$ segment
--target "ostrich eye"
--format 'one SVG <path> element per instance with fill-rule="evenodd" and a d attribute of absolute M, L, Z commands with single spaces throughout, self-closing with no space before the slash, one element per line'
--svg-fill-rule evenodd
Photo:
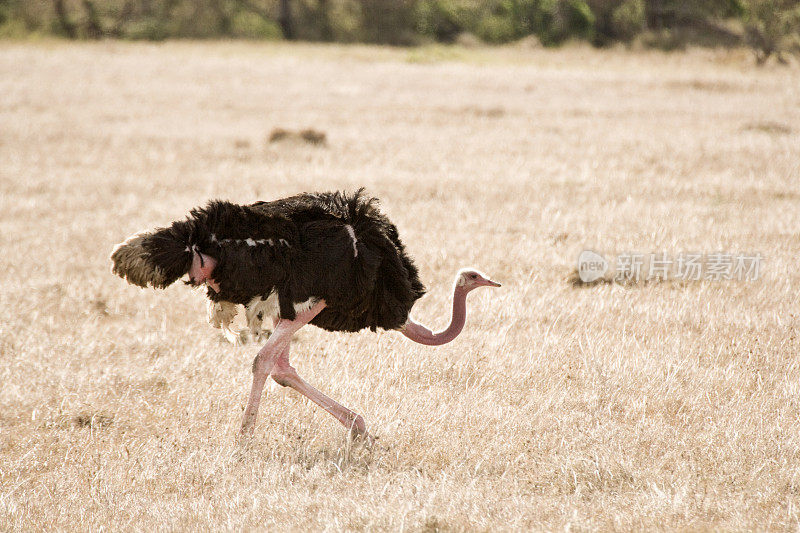
<path fill-rule="evenodd" d="M 470 274 L 470 278 L 472 279 L 476 279 L 477 277 L 477 275 L 473 273 L 474 274 Z"/>

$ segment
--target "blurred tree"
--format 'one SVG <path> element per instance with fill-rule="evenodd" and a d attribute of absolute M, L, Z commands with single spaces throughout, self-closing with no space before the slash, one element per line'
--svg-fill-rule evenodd
<path fill-rule="evenodd" d="M 328 0 L 319 0 L 318 4 L 319 6 L 320 28 L 321 26 L 320 37 L 322 41 L 333 41 L 333 32 L 330 21 L 329 6 Z"/>
<path fill-rule="evenodd" d="M 791 51 L 800 52 L 800 0 L 745 0 L 745 18 L 747 41 L 754 51 L 758 64 L 763 64 L 774 54 L 780 63 L 787 63 L 784 53 Z"/>
<path fill-rule="evenodd" d="M 99 39 L 103 37 L 105 33 L 103 30 L 97 11 L 91 0 L 83 0 L 82 2 L 86 17 L 85 28 L 87 37 L 91 39 Z"/>
<path fill-rule="evenodd" d="M 278 18 L 278 22 L 282 29 L 284 38 L 288 40 L 292 40 L 296 38 L 290 2 L 289 0 L 280 0 L 280 12 Z"/>
<path fill-rule="evenodd" d="M 682 0 L 647 0 L 646 5 L 647 26 L 656 28 L 671 27 L 678 25 L 691 25 L 700 24 L 715 19 L 722 19 L 734 16 L 740 16 L 744 11 L 740 0 L 704 0 L 689 2 Z"/>
<path fill-rule="evenodd" d="M 396 45 L 406 45 L 413 44 L 413 26 L 414 0 L 361 0 L 361 9 L 364 41 Z"/>
<path fill-rule="evenodd" d="M 646 6 L 644 0 L 625 0 L 620 5 L 615 8 L 611 14 L 611 23 L 610 27 L 614 38 L 624 41 L 629 41 L 642 32 L 646 27 Z"/>
<path fill-rule="evenodd" d="M 588 0 L 588 4 L 595 17 L 595 30 L 592 41 L 595 45 L 603 46 L 616 41 L 628 42 L 647 28 L 647 13 L 648 3 L 653 3 L 645 0 Z"/>
<path fill-rule="evenodd" d="M 414 7 L 415 28 L 420 34 L 440 42 L 453 42 L 458 35 L 468 29 L 467 15 L 469 8 L 460 2 L 448 0 L 418 0 Z"/>
<path fill-rule="evenodd" d="M 77 30 L 75 25 L 70 18 L 65 5 L 64 0 L 54 0 L 54 7 L 56 16 L 61 29 L 66 37 L 73 39 L 77 38 Z"/>

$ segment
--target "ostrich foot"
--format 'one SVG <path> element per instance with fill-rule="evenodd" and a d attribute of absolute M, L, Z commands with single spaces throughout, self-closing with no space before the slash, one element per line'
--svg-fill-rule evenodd
<path fill-rule="evenodd" d="M 369 449 L 374 445 L 378 438 L 372 435 L 372 434 L 365 430 L 363 432 L 359 432 L 354 426 L 349 433 L 349 437 L 352 443 L 356 444 L 360 444 Z"/>

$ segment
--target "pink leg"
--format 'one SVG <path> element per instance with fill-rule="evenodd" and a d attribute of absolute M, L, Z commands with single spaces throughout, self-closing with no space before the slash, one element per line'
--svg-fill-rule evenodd
<path fill-rule="evenodd" d="M 362 417 L 324 394 L 303 380 L 289 363 L 289 346 L 287 345 L 275 362 L 270 374 L 277 383 L 283 386 L 289 386 L 308 398 L 333 416 L 355 435 L 362 436 L 370 439 Z"/>
<path fill-rule="evenodd" d="M 325 301 L 320 301 L 308 310 L 297 314 L 295 320 L 279 320 L 276 325 L 274 331 L 253 361 L 253 381 L 240 432 L 242 435 L 252 434 L 264 386 L 267 378 L 280 355 L 289 345 L 293 334 L 310 321 L 325 307 Z"/>

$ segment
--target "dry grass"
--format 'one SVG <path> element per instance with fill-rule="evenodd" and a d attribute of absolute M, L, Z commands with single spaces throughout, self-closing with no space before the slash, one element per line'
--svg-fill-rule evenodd
<path fill-rule="evenodd" d="M 240 44 L 5 44 L 0 45 L 0 283 L 0 529 L 118 529 L 482 530 L 797 529 L 800 507 L 800 369 L 797 304 L 800 215 L 800 75 L 795 69 L 755 70 L 737 55 L 693 52 L 673 55 L 586 50 L 416 50 Z M 128 286 L 108 272 L 107 255 L 115 243 L 139 229 L 169 222 L 212 196 L 245 202 L 319 189 L 363 187 L 382 198 L 431 289 L 414 314 L 437 328 L 443 325 L 453 273 L 462 265 L 476 265 L 504 284 L 504 289 L 473 294 L 467 329 L 457 341 L 437 349 L 414 345 L 395 333 L 330 334 L 308 327 L 298 337 L 292 361 L 308 380 L 362 414 L 380 441 L 370 450 L 350 443 L 336 421 L 285 388 L 267 391 L 253 442 L 241 447 L 234 440 L 248 390 L 254 346 L 232 347 L 204 322 L 203 296 L 179 285 L 157 293 Z M 587 246 L 603 252 L 758 251 L 766 258 L 761 282 L 575 286 L 567 281 L 579 251 Z M 328 146 L 263 142 L 275 127 L 324 130 Z"/>

